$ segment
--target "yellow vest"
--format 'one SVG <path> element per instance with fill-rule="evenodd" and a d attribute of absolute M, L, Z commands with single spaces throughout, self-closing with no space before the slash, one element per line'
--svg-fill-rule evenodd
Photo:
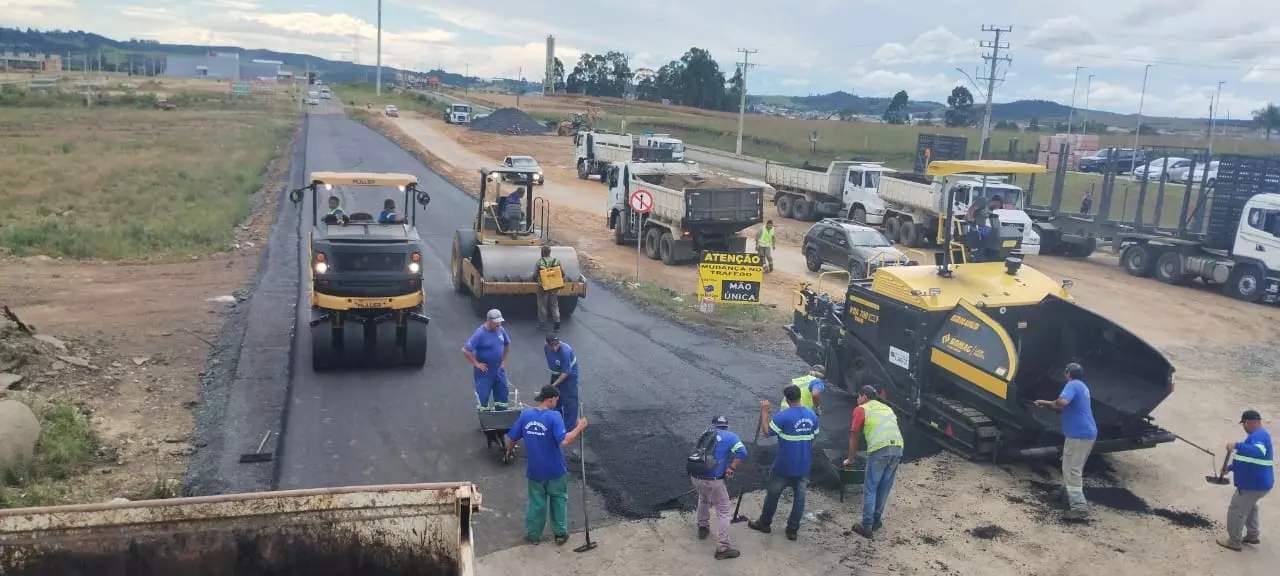
<path fill-rule="evenodd" d="M 774 243 L 774 236 L 776 232 L 776 228 L 771 230 L 767 227 L 763 227 L 760 232 L 756 243 L 757 247 L 773 247 Z"/>
<path fill-rule="evenodd" d="M 817 377 L 810 375 L 806 375 L 792 380 L 791 384 L 797 386 L 801 392 L 801 396 L 800 405 L 808 408 L 814 410 L 813 395 L 808 384 Z M 784 397 L 780 404 L 784 409 L 788 405 Z"/>
<path fill-rule="evenodd" d="M 889 446 L 904 446 L 903 438 L 898 427 L 896 416 L 891 408 L 877 400 L 871 400 L 861 405 L 864 410 L 863 434 L 867 444 L 868 454 Z"/>

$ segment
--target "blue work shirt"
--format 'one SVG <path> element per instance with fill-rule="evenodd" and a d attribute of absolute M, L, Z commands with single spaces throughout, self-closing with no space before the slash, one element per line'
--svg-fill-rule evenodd
<path fill-rule="evenodd" d="M 544 410 L 535 408 L 526 408 L 522 412 L 508 433 L 509 440 L 515 441 L 523 438 L 527 457 L 526 475 L 528 479 L 541 482 L 553 480 L 563 477 L 568 474 L 561 447 L 566 434 L 565 426 L 561 414 L 553 409 Z"/>
<path fill-rule="evenodd" d="M 727 430 L 717 430 L 717 443 L 714 450 L 714 456 L 718 464 L 709 477 L 714 478 L 723 477 L 731 461 L 730 453 L 734 455 L 739 459 L 745 460 L 747 456 L 747 451 L 739 436 Z"/>
<path fill-rule="evenodd" d="M 579 369 L 575 353 L 572 348 L 566 343 L 560 342 L 558 352 L 554 351 L 548 346 L 544 346 L 544 353 L 548 368 L 552 373 L 554 377 L 558 378 L 561 373 L 567 373 L 568 376 L 562 386 L 572 384 L 576 385 L 579 374 Z"/>
<path fill-rule="evenodd" d="M 825 385 L 824 381 L 816 377 L 809 381 L 808 386 L 811 393 L 817 393 L 820 395 L 825 392 Z"/>
<path fill-rule="evenodd" d="M 770 434 L 778 437 L 778 449 L 773 468 L 774 473 L 787 477 L 809 477 L 811 468 L 813 444 L 819 431 L 818 415 L 812 410 L 803 406 L 793 406 L 784 409 L 772 419 L 769 425 Z"/>
<path fill-rule="evenodd" d="M 491 370 L 496 369 L 502 362 L 505 349 L 511 343 L 504 328 L 500 326 L 495 330 L 490 331 L 483 325 L 478 327 L 465 344 L 464 349 L 473 353 L 477 361 L 489 365 Z"/>
<path fill-rule="evenodd" d="M 392 224 L 396 223 L 397 215 L 395 211 L 391 210 L 384 210 L 379 214 L 378 222 L 382 224 Z"/>
<path fill-rule="evenodd" d="M 1267 430 L 1261 428 L 1249 434 L 1243 442 L 1236 443 L 1232 462 L 1228 466 L 1234 477 L 1234 484 L 1238 489 L 1247 490 L 1268 491 L 1274 487 L 1274 456 L 1271 438 Z"/>
<path fill-rule="evenodd" d="M 1068 381 L 1059 397 L 1068 401 L 1067 405 L 1061 409 L 1063 434 L 1068 438 L 1094 440 L 1097 436 L 1097 429 L 1091 406 L 1091 397 L 1089 389 L 1081 380 L 1075 379 Z"/>

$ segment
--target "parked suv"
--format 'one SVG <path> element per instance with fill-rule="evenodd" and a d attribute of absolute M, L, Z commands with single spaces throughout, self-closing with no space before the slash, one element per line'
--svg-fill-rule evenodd
<path fill-rule="evenodd" d="M 815 272 L 820 270 L 824 263 L 849 271 L 852 279 L 865 278 L 877 268 L 887 265 L 907 265 L 909 260 L 879 231 L 848 219 L 826 218 L 812 225 L 802 241 L 802 249 L 808 269 Z"/>
<path fill-rule="evenodd" d="M 1135 164 L 1139 166 L 1146 164 L 1146 156 L 1145 151 L 1139 150 L 1135 153 L 1133 149 L 1112 147 L 1100 150 L 1093 156 L 1081 158 L 1078 166 L 1079 172 L 1093 172 L 1100 173 L 1106 170 L 1108 163 L 1114 155 L 1117 174 L 1129 173 Z"/>

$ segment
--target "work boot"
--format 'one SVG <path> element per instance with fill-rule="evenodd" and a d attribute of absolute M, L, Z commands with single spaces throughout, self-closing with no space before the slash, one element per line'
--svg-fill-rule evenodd
<path fill-rule="evenodd" d="M 709 527 L 703 526 L 699 526 L 697 530 L 697 535 L 699 540 L 704 540 L 708 538 L 710 533 Z"/>
<path fill-rule="evenodd" d="M 1260 540 L 1259 536 L 1256 535 L 1252 536 L 1245 536 L 1242 540 L 1243 543 L 1255 545 L 1260 544 Z"/>
<path fill-rule="evenodd" d="M 732 548 L 727 548 L 716 551 L 714 557 L 718 560 L 738 558 L 740 555 L 740 551 Z"/>
<path fill-rule="evenodd" d="M 1229 538 L 1221 537 L 1216 540 L 1217 544 L 1225 548 L 1235 551 L 1241 551 L 1242 547 L 1240 543 L 1231 541 Z"/>
<path fill-rule="evenodd" d="M 554 537 L 554 541 L 556 545 L 563 545 L 568 542 L 570 536 L 566 535 L 558 535 Z"/>
<path fill-rule="evenodd" d="M 557 322 L 554 322 L 554 327 L 553 329 L 558 332 L 561 328 L 561 324 L 559 321 L 555 321 Z"/>
<path fill-rule="evenodd" d="M 785 531 L 785 535 L 788 540 L 794 541 L 798 540 L 798 532 L 794 531 Z"/>
<path fill-rule="evenodd" d="M 876 521 L 873 526 L 872 529 L 873 532 L 879 531 L 882 527 L 883 525 L 881 521 Z"/>
<path fill-rule="evenodd" d="M 748 520 L 748 527 L 753 530 L 767 534 L 771 532 L 771 526 L 764 524 L 757 520 Z"/>
<path fill-rule="evenodd" d="M 1083 520 L 1089 517 L 1089 511 L 1085 509 L 1076 509 L 1069 509 L 1065 511 L 1061 517 L 1065 520 Z"/>
<path fill-rule="evenodd" d="M 873 530 L 866 529 L 862 524 L 856 524 L 851 527 L 852 532 L 861 536 L 868 539 L 873 539 Z"/>

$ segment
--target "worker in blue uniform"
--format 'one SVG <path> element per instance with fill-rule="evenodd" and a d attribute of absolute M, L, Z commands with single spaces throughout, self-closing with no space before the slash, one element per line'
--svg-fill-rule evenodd
<path fill-rule="evenodd" d="M 549 333 L 546 337 L 544 352 L 550 374 L 550 385 L 556 388 L 559 394 L 558 407 L 568 431 L 572 431 L 578 419 L 579 406 L 578 397 L 579 375 L 579 365 L 573 349 L 567 343 L 561 342 L 556 333 Z"/>
<path fill-rule="evenodd" d="M 391 224 L 404 223 L 404 219 L 396 213 L 395 201 L 392 199 L 386 199 L 384 202 L 384 207 L 378 218 L 378 222 L 381 224 Z"/>
<path fill-rule="evenodd" d="M 505 365 L 510 349 L 510 340 L 503 327 L 504 319 L 498 308 L 487 311 L 485 323 L 477 329 L 462 348 L 462 352 L 472 366 L 478 410 L 489 410 L 491 397 L 493 410 L 506 410 L 509 402 L 508 383 L 505 374 Z"/>
<path fill-rule="evenodd" d="M 1244 544 L 1260 544 L 1260 534 L 1258 501 L 1267 495 L 1274 485 L 1274 457 L 1272 441 L 1268 431 L 1263 428 L 1260 413 L 1254 410 L 1247 410 L 1242 415 L 1241 424 L 1247 435 L 1245 441 L 1228 443 L 1226 447 L 1229 454 L 1233 454 L 1227 469 L 1233 473 L 1236 490 L 1229 505 L 1227 524 L 1228 538 L 1217 538 L 1218 545 L 1240 552 Z"/>

